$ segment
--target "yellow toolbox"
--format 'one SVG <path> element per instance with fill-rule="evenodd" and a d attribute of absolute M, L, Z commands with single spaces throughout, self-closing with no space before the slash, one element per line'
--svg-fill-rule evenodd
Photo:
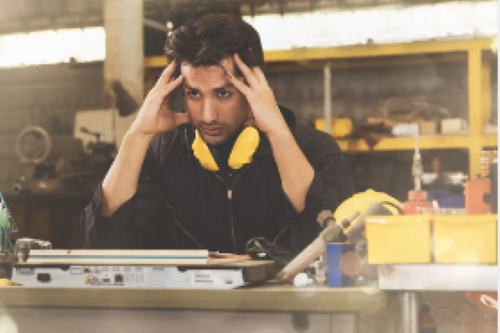
<path fill-rule="evenodd" d="M 430 216 L 426 215 L 399 215 L 397 216 L 375 216 L 367 217 L 365 221 L 365 230 L 367 242 L 368 260 L 369 264 L 418 264 L 429 263 L 431 259 L 430 251 L 431 243 Z"/>
<path fill-rule="evenodd" d="M 497 215 L 491 214 L 486 215 L 437 215 L 433 216 L 434 227 L 433 238 L 433 245 L 434 259 L 436 263 L 455 264 L 455 263 L 476 264 L 495 264 L 497 261 Z"/>

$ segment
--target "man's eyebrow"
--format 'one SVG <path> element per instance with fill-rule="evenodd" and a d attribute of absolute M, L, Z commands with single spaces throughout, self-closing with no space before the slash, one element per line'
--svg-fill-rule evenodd
<path fill-rule="evenodd" d="M 184 82 L 184 87 L 191 90 L 196 90 L 196 88 L 191 87 L 188 83 Z"/>
<path fill-rule="evenodd" d="M 218 90 L 226 89 L 230 88 L 231 89 L 235 88 L 233 84 L 229 82 L 227 82 L 222 85 L 222 86 L 214 88 L 213 90 L 217 91 Z M 186 89 L 193 90 L 199 90 L 196 88 L 191 87 L 188 83 L 184 82 L 184 86 Z"/>
<path fill-rule="evenodd" d="M 235 88 L 233 84 L 229 82 L 226 82 L 223 86 L 215 88 L 214 89 L 214 90 L 218 90 L 230 88 Z"/>

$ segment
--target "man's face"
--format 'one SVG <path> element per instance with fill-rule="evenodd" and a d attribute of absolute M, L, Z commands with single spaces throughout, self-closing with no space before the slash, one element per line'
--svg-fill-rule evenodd
<path fill-rule="evenodd" d="M 249 113 L 249 107 L 245 97 L 229 82 L 225 72 L 220 66 L 202 67 L 194 67 L 187 63 L 181 64 L 181 73 L 184 78 L 184 83 L 183 87 L 187 110 L 190 120 L 195 126 L 204 140 L 208 145 L 215 146 L 222 144 L 236 133 L 243 125 Z M 234 69 L 232 61 L 228 60 L 223 60 L 220 64 L 227 70 L 234 74 Z"/>

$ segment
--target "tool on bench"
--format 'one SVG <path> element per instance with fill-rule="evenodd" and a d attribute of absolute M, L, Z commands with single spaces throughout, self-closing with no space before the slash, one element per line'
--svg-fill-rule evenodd
<path fill-rule="evenodd" d="M 337 209 L 334 215 L 328 211 L 324 211 L 318 215 L 318 222 L 324 229 L 317 238 L 278 274 L 278 279 L 283 282 L 289 282 L 293 281 L 296 275 L 303 271 L 316 260 L 325 253 L 327 243 L 341 243 L 362 244 L 364 238 L 365 222 L 366 217 L 374 215 L 392 215 L 397 212 L 401 213 L 401 209 L 398 207 L 399 202 L 386 194 L 369 190 L 363 193 L 359 193 L 344 201 Z M 341 221 L 336 224 L 336 217 Z M 360 253 L 361 257 L 367 253 Z"/>
<path fill-rule="evenodd" d="M 344 241 L 348 239 L 344 233 L 345 228 L 349 227 L 351 223 L 359 214 L 359 212 L 355 212 L 350 218 L 342 220 L 339 224 L 336 223 L 332 213 L 328 211 L 322 211 L 318 217 L 318 221 L 321 226 L 325 228 L 316 239 L 282 270 L 278 275 L 278 279 L 283 282 L 292 281 L 296 275 L 305 269 L 325 252 L 326 243 Z"/>

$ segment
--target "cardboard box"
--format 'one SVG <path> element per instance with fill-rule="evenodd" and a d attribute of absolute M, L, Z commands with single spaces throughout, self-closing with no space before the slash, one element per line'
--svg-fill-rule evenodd
<path fill-rule="evenodd" d="M 461 133 L 466 134 L 467 128 L 467 121 L 463 119 L 459 118 L 450 118 L 446 119 L 441 120 L 441 133 L 444 134 L 448 134 Z"/>
<path fill-rule="evenodd" d="M 434 121 L 426 121 L 420 123 L 420 134 L 423 135 L 434 135 L 438 134 L 438 123 Z"/>

